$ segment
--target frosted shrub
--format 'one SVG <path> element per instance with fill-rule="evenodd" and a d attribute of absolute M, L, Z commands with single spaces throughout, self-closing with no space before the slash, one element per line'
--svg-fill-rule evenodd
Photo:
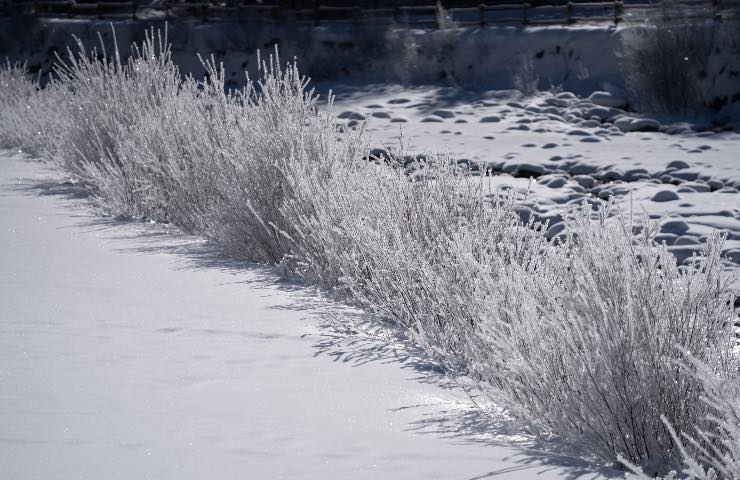
<path fill-rule="evenodd" d="M 61 155 L 64 166 L 98 193 L 100 199 L 112 214 L 174 222 L 191 232 L 208 236 L 233 255 L 259 261 L 279 262 L 288 250 L 291 226 L 282 220 L 281 203 L 292 195 L 291 186 L 306 168 L 316 168 L 315 175 L 331 171 L 333 163 L 352 155 L 353 142 L 337 143 L 334 123 L 318 113 L 315 96 L 305 90 L 306 81 L 292 64 L 283 72 L 273 58 L 262 65 L 263 79 L 257 84 L 250 82 L 239 92 L 225 92 L 222 67 L 211 60 L 204 62 L 209 75 L 204 80 L 182 79 L 172 61 L 166 40 L 151 33 L 124 63 L 116 50 L 109 59 L 105 52 L 87 52 L 84 47 L 59 63 L 59 80 L 51 87 L 63 93 L 63 108 L 68 123 Z"/>
<path fill-rule="evenodd" d="M 460 242 L 467 242 L 474 252 L 488 247 L 494 248 L 508 236 L 516 220 L 508 206 L 492 208 L 485 196 L 483 183 L 450 165 L 449 159 L 443 157 L 428 157 L 420 175 L 412 181 L 406 178 L 402 171 L 366 163 L 347 175 L 337 178 L 332 192 L 342 192 L 343 196 L 329 196 L 317 206 L 316 215 L 302 224 L 300 229 L 321 236 L 307 244 L 315 246 L 310 255 L 303 254 L 306 259 L 321 257 L 321 250 L 327 248 L 329 255 L 324 261 L 341 288 L 346 289 L 354 299 L 389 317 L 418 334 L 418 339 L 432 349 L 448 356 L 464 354 L 467 333 L 475 326 L 478 319 L 469 308 L 471 298 L 482 293 L 476 290 L 477 281 L 460 268 L 456 245 Z"/>
<path fill-rule="evenodd" d="M 232 199 L 220 224 L 227 227 L 218 234 L 221 243 L 252 249 L 258 247 L 260 259 L 278 263 L 290 252 L 293 241 L 299 234 L 293 219 L 312 213 L 326 182 L 331 181 L 336 166 L 359 161 L 362 154 L 356 137 L 351 134 L 343 135 L 344 142 L 338 142 L 336 127 L 331 117 L 319 113 L 316 104 L 317 98 L 310 92 L 305 92 L 306 80 L 300 76 L 294 64 L 281 72 L 276 60 L 271 60 L 269 65 L 263 65 L 264 78 L 257 87 L 245 100 L 242 150 L 234 152 L 231 179 L 224 179 Z M 310 182 L 313 190 L 304 190 L 301 186 Z M 247 243 L 257 239 L 256 245 Z M 290 201 L 291 211 L 285 206 Z"/>
<path fill-rule="evenodd" d="M 731 329 L 735 316 L 720 254 L 722 239 L 715 235 L 707 240 L 705 250 L 691 268 L 680 268 L 666 248 L 651 242 L 649 225 L 644 227 L 641 241 L 636 242 L 629 224 L 607 221 L 604 213 L 596 223 L 588 218 L 589 206 L 570 224 L 568 239 L 552 254 L 558 259 L 543 263 L 533 274 L 518 268 L 500 286 L 501 312 L 499 322 L 492 322 L 489 335 L 496 354 L 495 379 L 530 418 L 547 431 L 558 433 L 604 460 L 615 460 L 618 455 L 653 472 L 662 473 L 678 465 L 680 454 L 661 417 L 682 432 L 702 425 L 708 408 L 700 400 L 704 390 L 701 382 L 676 366 L 682 348 L 720 372 L 726 372 L 734 343 Z"/>
<path fill-rule="evenodd" d="M 55 93 L 50 89 L 41 90 L 38 79 L 27 73 L 25 65 L 19 64 L 12 64 L 8 62 L 0 67 L 0 135 L 0 146 L 5 148 L 22 146 L 27 152 L 51 157 L 53 145 L 57 144 L 58 132 L 55 127 L 60 124 Z"/>
<path fill-rule="evenodd" d="M 737 92 L 736 81 L 723 73 L 735 62 L 740 52 L 740 2 L 714 2 L 713 18 L 702 18 L 702 14 L 696 11 L 697 6 L 674 0 L 663 0 L 658 14 L 651 15 L 646 21 L 644 26 L 627 28 L 622 31 L 621 67 L 624 73 L 626 87 L 639 108 L 659 113 L 671 113 L 690 114 L 704 113 L 710 109 L 719 108 Z"/>
<path fill-rule="evenodd" d="M 396 320 L 449 367 L 473 373 L 503 390 L 513 406 L 544 431 L 565 436 L 589 453 L 613 463 L 621 456 L 658 473 L 678 464 L 681 455 L 661 415 L 686 429 L 702 424 L 707 410 L 699 400 L 703 386 L 673 364 L 684 347 L 722 369 L 733 342 L 728 326 L 733 314 L 719 256 L 721 238 L 710 238 L 705 255 L 689 270 L 681 270 L 667 249 L 653 245 L 648 228 L 638 244 L 629 225 L 608 223 L 606 210 L 596 222 L 590 218 L 588 206 L 575 217 L 564 244 L 550 243 L 544 235 L 545 226 L 523 225 L 512 212 L 512 202 L 490 203 L 480 181 L 450 167 L 447 159 L 430 157 L 422 175 L 411 183 L 398 171 L 368 163 L 354 166 L 351 172 L 338 169 L 314 215 L 297 221 L 302 236 L 294 251 L 298 272 L 312 281 L 349 290 L 352 298 Z"/>
<path fill-rule="evenodd" d="M 643 27 L 636 27 L 626 30 L 622 36 L 622 52 L 621 59 L 628 91 L 643 110 L 664 113 L 694 113 L 703 109 L 708 101 L 709 90 L 699 72 L 706 71 L 713 39 L 709 35 L 709 27 L 705 25 L 691 25 L 687 23 L 674 25 L 662 24 Z"/>
<path fill-rule="evenodd" d="M 736 378 L 731 327 L 734 317 L 719 255 L 722 238 L 713 236 L 691 268 L 678 267 L 668 250 L 651 242 L 652 226 L 645 224 L 638 239 L 627 221 L 612 222 L 604 209 L 595 218 L 587 205 L 572 218 L 564 238 L 547 240 L 545 224 L 523 223 L 515 213 L 516 198 L 488 190 L 486 180 L 458 167 L 444 154 L 420 158 L 412 174 L 393 162 L 370 162 L 360 131 L 339 132 L 330 113 L 320 112 L 317 99 L 293 63 L 282 69 L 276 56 L 260 63 L 260 78 L 238 91 L 225 91 L 223 68 L 212 59 L 203 61 L 208 73 L 204 79 L 183 78 L 172 62 L 167 41 L 152 32 L 124 63 L 117 50 L 70 53 L 57 67 L 58 78 L 42 89 L 17 66 L 0 69 L 2 83 L 0 141 L 20 145 L 54 159 L 88 187 L 111 214 L 169 222 L 206 238 L 230 256 L 278 265 L 287 274 L 334 291 L 340 298 L 365 306 L 394 320 L 448 368 L 474 375 L 506 397 L 509 404 L 544 432 L 562 435 L 605 462 L 622 458 L 653 473 L 664 473 L 696 457 L 695 467 L 730 471 L 737 442 L 735 399 L 707 378 L 677 365 L 685 350 L 721 378 Z M 682 437 L 692 448 L 678 446 Z M 690 443 L 682 432 L 699 439 Z"/>
<path fill-rule="evenodd" d="M 0 67 L 0 88 L 2 92 L 0 99 L 0 123 L 5 126 L 0 131 L 0 145 L 4 148 L 18 146 L 24 143 L 23 132 L 28 131 L 28 117 L 31 112 L 31 103 L 38 88 L 38 83 L 27 73 L 26 65 L 6 63 Z"/>
<path fill-rule="evenodd" d="M 60 59 L 55 69 L 59 78 L 50 88 L 58 91 L 62 99 L 57 108 L 62 111 L 65 121 L 64 141 L 58 145 L 60 160 L 63 166 L 99 193 L 116 213 L 138 217 L 147 215 L 154 217 L 153 207 L 156 203 L 152 189 L 152 162 L 129 154 L 135 130 L 140 121 L 159 114 L 164 105 L 177 95 L 179 87 L 179 73 L 171 61 L 166 36 L 157 43 L 151 32 L 140 47 L 134 45 L 134 53 L 126 63 L 122 62 L 117 47 L 110 57 L 103 48 L 89 52 L 78 42 L 79 50 L 76 54 L 70 51 L 66 59 Z"/>
<path fill-rule="evenodd" d="M 740 478 L 740 384 L 736 370 L 731 378 L 721 378 L 705 365 L 695 362 L 696 370 L 695 377 L 701 381 L 705 392 L 702 400 L 708 408 L 707 426 L 696 429 L 696 432 L 684 433 L 675 440 L 689 444 L 681 446 L 685 466 L 683 472 L 687 477 L 702 480 L 711 480 L 715 478 Z"/>
<path fill-rule="evenodd" d="M 526 95 L 533 95 L 538 92 L 539 78 L 536 74 L 533 59 L 533 55 L 529 52 L 519 55 L 515 64 L 514 65 L 511 76 L 512 80 L 512 85 L 521 92 Z"/>
<path fill-rule="evenodd" d="M 683 462 L 681 473 L 685 478 L 699 480 L 734 479 L 740 478 L 740 381 L 737 364 L 732 364 L 723 375 L 687 353 L 688 361 L 681 366 L 689 371 L 695 380 L 701 383 L 704 391 L 701 400 L 707 411 L 704 423 L 692 430 L 679 433 L 665 420 L 680 450 Z M 634 469 L 642 478 L 647 476 L 639 469 Z"/>

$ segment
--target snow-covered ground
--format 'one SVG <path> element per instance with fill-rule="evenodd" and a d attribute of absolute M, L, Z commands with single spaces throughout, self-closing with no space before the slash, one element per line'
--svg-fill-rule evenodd
<path fill-rule="evenodd" d="M 517 91 L 476 92 L 453 88 L 381 86 L 333 86 L 337 98 L 333 111 L 347 127 L 364 128 L 373 145 L 389 151 L 415 155 L 433 152 L 450 152 L 459 163 L 484 171 L 488 168 L 495 174 L 487 180 L 493 188 L 508 185 L 523 192 L 530 190 L 527 202 L 532 209 L 523 209 L 522 215 L 534 214 L 538 220 L 550 220 L 553 235 L 561 231 L 562 213 L 585 200 L 612 198 L 624 212 L 646 212 L 655 218 L 670 216 L 658 240 L 667 243 L 681 262 L 701 248 L 702 238 L 717 228 L 728 234 L 724 252 L 737 268 L 740 264 L 740 134 L 733 132 L 714 132 L 705 126 L 677 122 L 669 123 L 640 117 L 617 108 L 623 101 L 604 92 L 587 98 L 579 98 L 568 92 L 541 92 L 527 98 Z"/>
<path fill-rule="evenodd" d="M 38 163 L 4 151 L 0 156 L 0 450 L 0 476 L 11 479 L 202 479 L 261 478 L 363 479 L 599 478 L 610 472 L 595 472 L 549 445 L 532 443 L 513 422 L 483 417 L 465 394 L 406 344 L 339 332 L 326 324 L 332 316 L 363 321 L 360 313 L 333 305 L 307 290 L 280 281 L 269 270 L 224 261 L 200 242 L 159 225 L 120 223 L 95 216 L 82 200 L 83 194 Z"/>

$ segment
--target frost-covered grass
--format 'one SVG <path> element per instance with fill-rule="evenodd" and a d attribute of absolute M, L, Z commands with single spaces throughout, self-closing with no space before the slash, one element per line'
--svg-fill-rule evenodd
<path fill-rule="evenodd" d="M 621 458 L 653 474 L 680 468 L 685 458 L 697 458 L 697 468 L 713 467 L 716 455 L 696 446 L 715 445 L 736 456 L 738 440 L 730 398 L 712 382 L 735 382 L 737 368 L 732 327 L 736 317 L 720 253 L 723 237 L 711 236 L 691 267 L 678 267 L 670 251 L 652 241 L 657 229 L 646 220 L 635 223 L 627 216 L 610 217 L 607 205 L 595 212 L 588 204 L 572 212 L 564 234 L 551 240 L 545 236 L 546 225 L 523 222 L 515 212 L 516 198 L 491 191 L 485 177 L 475 177 L 442 155 L 425 157 L 410 176 L 391 159 L 371 161 L 360 131 L 339 132 L 330 113 L 324 114 L 294 63 L 282 69 L 276 56 L 261 64 L 261 78 L 238 91 L 225 91 L 223 69 L 212 60 L 204 61 L 209 74 L 203 80 L 182 76 L 171 60 L 166 39 L 151 35 L 125 63 L 115 52 L 71 52 L 57 68 L 58 78 L 42 90 L 19 66 L 0 69 L 0 139 L 4 146 L 17 146 L 55 161 L 88 188 L 110 214 L 173 223 L 192 233 L 205 236 L 230 256 L 278 265 L 286 274 L 335 291 L 337 295 L 394 319 L 446 365 L 475 375 L 544 434 L 565 437 L 593 457 L 609 463 Z M 681 365 L 685 351 L 710 376 Z M 676 439 L 698 431 L 699 440 L 682 449 Z"/>

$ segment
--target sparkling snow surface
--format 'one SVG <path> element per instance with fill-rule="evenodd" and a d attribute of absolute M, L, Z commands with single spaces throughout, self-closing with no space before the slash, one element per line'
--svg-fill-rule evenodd
<path fill-rule="evenodd" d="M 306 290 L 279 281 L 270 271 L 220 260 L 201 243 L 161 226 L 115 222 L 94 216 L 73 185 L 64 185 L 39 163 L 0 153 L 0 441 L 0 477 L 12 479 L 366 479 L 600 478 L 584 466 L 547 446 L 532 444 L 511 421 L 486 422 L 463 393 L 400 342 L 387 344 L 362 336 L 333 335 L 325 323 L 327 311 L 357 319 L 358 313 L 332 306 Z"/>
<path fill-rule="evenodd" d="M 379 86 L 333 86 L 337 97 L 333 111 L 347 128 L 364 128 L 371 146 L 408 155 L 448 151 L 461 165 L 472 165 L 481 172 L 491 168 L 495 175 L 488 180 L 493 188 L 506 185 L 524 192 L 529 188 L 527 213 L 554 226 L 562 220 L 560 214 L 584 202 L 611 198 L 622 212 L 647 213 L 654 218 L 671 217 L 658 240 L 665 241 L 680 261 L 685 261 L 700 248 L 705 235 L 717 228 L 727 235 L 724 251 L 736 272 L 740 265 L 740 134 L 729 132 L 695 131 L 679 121 L 659 123 L 607 105 L 621 103 L 603 92 L 584 99 L 569 93 L 540 92 L 529 98 L 516 91 L 472 92 L 455 88 Z M 630 131 L 635 128 L 660 131 Z"/>

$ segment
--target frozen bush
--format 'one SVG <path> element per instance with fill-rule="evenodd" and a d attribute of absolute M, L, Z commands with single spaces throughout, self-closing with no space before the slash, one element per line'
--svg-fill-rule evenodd
<path fill-rule="evenodd" d="M 657 14 L 650 14 L 644 26 L 627 28 L 622 31 L 621 64 L 627 89 L 638 108 L 657 113 L 670 113 L 691 114 L 704 113 L 713 108 L 719 108 L 737 92 L 737 81 L 726 76 L 726 69 L 736 61 L 740 45 L 740 8 L 738 2 L 716 2 L 713 18 L 707 16 L 706 6 L 692 6 L 673 0 L 663 0 Z"/>
<path fill-rule="evenodd" d="M 485 294 L 477 288 L 476 270 L 464 271 L 460 264 L 462 255 L 478 255 L 480 251 L 510 243 L 519 231 L 512 228 L 517 220 L 509 205 L 491 207 L 481 180 L 455 168 L 446 157 L 429 156 L 420 174 L 411 181 L 401 171 L 368 163 L 334 180 L 342 183 L 331 190 L 344 196 L 328 196 L 317 205 L 316 215 L 299 228 L 319 238 L 299 242 L 298 253 L 306 246 L 313 246 L 310 255 L 303 254 L 304 259 L 321 257 L 323 252 L 329 253 L 322 262 L 333 270 L 330 276 L 337 279 L 339 287 L 349 292 L 352 298 L 393 319 L 417 334 L 417 339 L 442 356 L 466 358 L 468 335 L 476 326 L 479 318 L 470 307 L 472 298 Z M 470 250 L 460 250 L 457 245 L 466 243 Z"/>
<path fill-rule="evenodd" d="M 693 377 L 702 384 L 704 392 L 701 400 L 708 411 L 704 424 L 696 427 L 693 431 L 676 433 L 675 429 L 671 430 L 675 439 L 680 446 L 684 467 L 682 472 L 688 479 L 711 480 L 719 478 L 735 479 L 740 477 L 740 379 L 738 375 L 738 367 L 733 357 L 726 360 L 732 364 L 724 372 L 710 367 L 689 354 L 689 363 L 683 367 L 688 369 Z"/>
<path fill-rule="evenodd" d="M 134 53 L 124 64 L 117 49 L 109 57 L 101 41 L 101 49 L 88 52 L 79 41 L 79 53 L 68 52 L 66 60 L 60 58 L 55 70 L 59 78 L 50 88 L 57 91 L 60 99 L 58 107 L 66 121 L 63 141 L 57 145 L 59 158 L 64 167 L 96 191 L 115 213 L 138 217 L 146 216 L 157 217 L 156 209 L 160 200 L 153 184 L 157 180 L 153 162 L 129 154 L 135 138 L 135 129 L 140 122 L 162 113 L 162 107 L 178 94 L 180 83 L 178 70 L 171 61 L 166 36 L 157 43 L 152 31 L 140 47 L 134 45 Z"/>
<path fill-rule="evenodd" d="M 274 57 L 261 64 L 262 80 L 256 84 L 250 81 L 240 92 L 225 92 L 223 68 L 211 59 L 203 62 L 209 75 L 201 81 L 188 77 L 183 80 L 171 60 L 167 41 L 151 32 L 125 63 L 116 50 L 109 58 L 105 51 L 88 53 L 83 46 L 58 65 L 59 80 L 50 87 L 63 94 L 62 110 L 66 119 L 65 140 L 60 147 L 63 165 L 95 191 L 110 213 L 135 218 L 151 218 L 178 224 L 191 232 L 208 236 L 229 253 L 253 260 L 279 262 L 288 251 L 291 226 L 282 220 L 281 204 L 292 195 L 291 184 L 309 168 L 317 168 L 316 175 L 331 171 L 333 163 L 355 155 L 353 141 L 337 143 L 335 125 L 316 108 L 316 97 L 305 89 L 306 81 L 292 64 L 283 72 Z"/>
<path fill-rule="evenodd" d="M 683 464 L 679 474 L 674 471 L 669 474 L 667 478 L 678 476 L 693 480 L 740 479 L 740 380 L 738 366 L 735 358 L 730 357 L 725 360 L 731 364 L 724 369 L 724 374 L 712 368 L 689 353 L 685 351 L 686 361 L 676 363 L 702 385 L 704 392 L 700 400 L 707 411 L 703 424 L 687 432 L 683 431 L 677 432 L 666 418 L 663 419 L 673 438 L 680 452 Z M 645 474 L 643 469 L 625 462 L 637 477 L 643 479 L 654 478 Z"/>
<path fill-rule="evenodd" d="M 520 55 L 519 56 L 512 70 L 512 86 L 526 95 L 534 95 L 538 90 L 539 78 L 536 74 L 532 54 L 528 52 Z"/>
<path fill-rule="evenodd" d="M 25 143 L 23 135 L 29 128 L 27 124 L 31 109 L 31 104 L 39 87 L 37 82 L 27 72 L 25 64 L 12 64 L 8 61 L 0 67 L 0 89 L 2 89 L 2 96 L 0 96 L 0 124 L 5 125 L 0 132 L 0 144 L 3 148 L 16 147 Z"/>
<path fill-rule="evenodd" d="M 626 29 L 622 36 L 622 51 L 621 60 L 625 75 L 626 85 L 632 97 L 642 110 L 664 113 L 690 113 L 703 110 L 708 100 L 709 90 L 701 73 L 706 71 L 712 46 L 710 32 L 708 25 L 684 23 L 680 24 L 662 24 Z"/>
<path fill-rule="evenodd" d="M 29 153 L 49 157 L 53 156 L 53 145 L 58 144 L 59 133 L 57 127 L 62 123 L 60 117 L 56 95 L 52 89 L 40 89 L 38 77 L 34 77 L 27 73 L 25 65 L 6 63 L 0 67 L 0 88 L 2 92 L 0 98 L 0 146 L 4 148 L 15 147 L 22 147 Z"/>
<path fill-rule="evenodd" d="M 637 242 L 627 221 L 608 222 L 605 210 L 597 222 L 589 218 L 590 207 L 586 206 L 569 224 L 567 240 L 531 273 L 520 267 L 504 277 L 506 281 L 490 286 L 498 289 L 498 307 L 491 315 L 500 319 L 488 325 L 493 368 L 490 374 L 529 418 L 547 431 L 561 435 L 605 461 L 615 461 L 619 456 L 654 473 L 665 473 L 679 464 L 680 453 L 661 416 L 681 432 L 703 425 L 706 408 L 700 400 L 704 390 L 701 382 L 675 366 L 683 349 L 720 371 L 726 373 L 734 344 L 732 296 L 720 256 L 722 238 L 716 235 L 708 238 L 704 251 L 691 268 L 677 267 L 675 258 L 664 247 L 652 243 L 649 224 L 644 225 L 641 241 Z"/>

